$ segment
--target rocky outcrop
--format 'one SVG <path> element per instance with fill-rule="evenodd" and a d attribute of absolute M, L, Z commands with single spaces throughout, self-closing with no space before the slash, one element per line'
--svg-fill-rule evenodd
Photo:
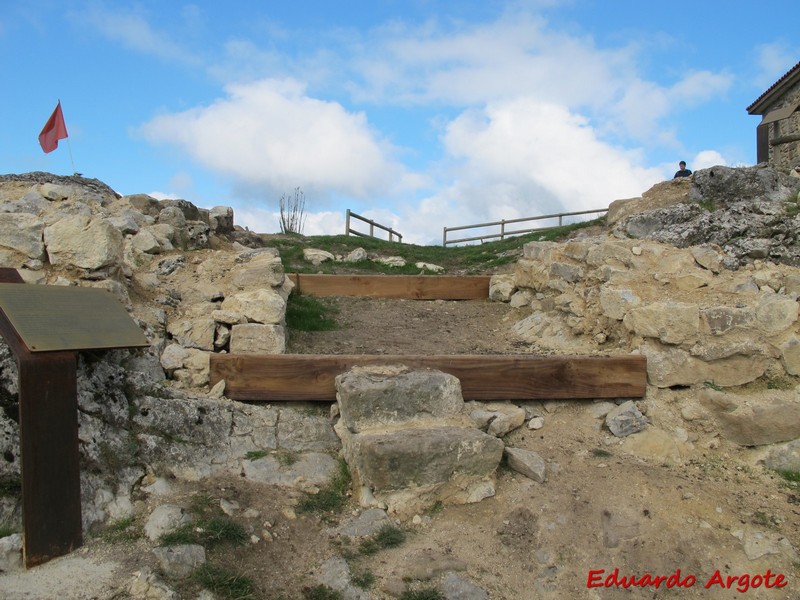
<path fill-rule="evenodd" d="M 794 242 L 797 238 L 800 179 L 763 165 L 746 168 L 715 167 L 698 171 L 690 178 L 682 178 L 657 184 L 640 198 L 613 202 L 609 207 L 607 219 L 618 236 L 657 241 L 683 248 L 704 244 L 715 244 L 725 252 L 728 269 L 761 260 L 800 266 L 800 251 Z"/>
<path fill-rule="evenodd" d="M 455 503 L 476 502 L 494 494 L 494 473 L 502 457 L 504 444 L 498 439 L 479 431 L 463 413 L 464 405 L 459 382 L 453 376 L 437 371 L 411 370 L 400 365 L 383 367 L 357 367 L 335 378 L 340 418 L 334 428 L 342 441 L 343 453 L 351 471 L 355 496 L 362 506 L 380 505 L 397 514 L 408 515 L 438 502 Z"/>

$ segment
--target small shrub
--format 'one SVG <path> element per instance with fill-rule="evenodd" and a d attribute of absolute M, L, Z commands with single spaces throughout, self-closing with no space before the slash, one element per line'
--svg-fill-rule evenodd
<path fill-rule="evenodd" d="M 320 489 L 318 493 L 314 494 L 307 494 L 298 504 L 298 510 L 305 513 L 314 512 L 335 512 L 344 507 L 347 501 L 346 493 L 349 488 L 351 479 L 348 467 L 346 463 L 343 459 L 339 459 L 339 470 L 327 487 Z"/>
<path fill-rule="evenodd" d="M 276 453 L 276 457 L 280 465 L 285 466 L 290 466 L 296 463 L 299 459 L 298 454 L 295 452 L 287 450 L 282 450 L 277 452 Z"/>
<path fill-rule="evenodd" d="M 16 533 L 10 526 L 6 525 L 0 525 L 0 539 L 3 538 L 10 536 Z"/>
<path fill-rule="evenodd" d="M 192 575 L 192 580 L 207 589 L 225 598 L 233 600 L 243 600 L 253 598 L 253 590 L 254 586 L 251 579 L 243 575 L 207 563 L 195 570 Z"/>
<path fill-rule="evenodd" d="M 397 547 L 404 543 L 406 539 L 406 534 L 402 529 L 390 524 L 384 524 L 378 531 L 373 538 L 380 548 L 392 548 Z"/>
<path fill-rule="evenodd" d="M 240 545 L 244 544 L 248 537 L 246 530 L 239 524 L 226 516 L 214 518 L 200 526 L 201 531 L 200 533 L 202 540 L 207 546 L 211 547 L 223 544 Z"/>
<path fill-rule="evenodd" d="M 704 382 L 705 387 L 716 391 L 722 391 L 723 389 L 722 387 L 712 381 L 708 381 Z"/>
<path fill-rule="evenodd" d="M 137 525 L 134 517 L 126 517 L 112 522 L 108 524 L 101 534 L 101 538 L 110 543 L 123 542 L 129 542 L 134 541 L 142 537 L 143 530 Z M 1 527 L 0 529 L 0 537 L 3 537 Z"/>
<path fill-rule="evenodd" d="M 224 544 L 241 545 L 248 539 L 247 533 L 242 526 L 226 516 L 212 518 L 208 520 L 201 520 L 196 523 L 185 524 L 161 536 L 160 541 L 161 545 L 170 546 L 193 544 L 199 544 L 210 548 Z"/>
<path fill-rule="evenodd" d="M 195 544 L 199 542 L 199 537 L 194 525 L 189 523 L 187 523 L 177 528 L 162 535 L 159 540 L 160 545 L 165 546 L 175 546 L 191 544 Z"/>
<path fill-rule="evenodd" d="M 359 545 L 359 552 L 363 555 L 370 556 L 376 554 L 380 548 L 377 542 L 374 539 L 368 538 L 361 541 Z"/>
<path fill-rule="evenodd" d="M 245 455 L 245 459 L 250 461 L 254 461 L 264 457 L 270 454 L 264 450 L 257 450 L 255 451 L 248 451 Z"/>
<path fill-rule="evenodd" d="M 399 600 L 444 600 L 444 597 L 438 589 L 434 588 L 425 588 L 418 590 L 408 590 L 402 593 Z"/>
<path fill-rule="evenodd" d="M 375 576 L 369 571 L 364 571 L 353 574 L 351 578 L 352 584 L 362 589 L 368 589 L 374 585 L 375 581 Z"/>
<path fill-rule="evenodd" d="M 343 600 L 343 596 L 341 592 L 334 590 L 327 586 L 321 585 L 316 585 L 318 586 L 304 588 L 302 592 L 304 600 Z"/>
<path fill-rule="evenodd" d="M 591 452 L 594 457 L 603 458 L 608 458 L 613 456 L 612 453 L 604 449 L 596 448 L 591 451 Z"/>
<path fill-rule="evenodd" d="M 207 494 L 200 493 L 192 496 L 190 506 L 190 511 L 197 516 L 204 516 L 212 510 L 215 506 L 215 502 L 214 498 Z"/>
<path fill-rule="evenodd" d="M 782 478 L 788 482 L 800 483 L 800 471 L 784 470 L 778 470 L 777 472 Z"/>

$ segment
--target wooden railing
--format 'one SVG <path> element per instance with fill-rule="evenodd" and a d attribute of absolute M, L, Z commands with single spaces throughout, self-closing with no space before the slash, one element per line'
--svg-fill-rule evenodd
<path fill-rule="evenodd" d="M 563 217 L 591 214 L 607 213 L 608 208 L 600 209 L 544 215 L 533 217 L 514 219 L 478 224 L 443 228 L 443 246 L 459 243 L 475 241 L 482 241 L 498 238 L 502 240 L 507 237 L 551 229 L 563 226 Z M 470 229 L 475 229 L 487 227 L 497 226 L 501 226 L 499 233 L 495 233 L 465 238 L 455 239 L 448 239 L 448 232 Z M 531 221 L 535 221 L 558 218 L 558 224 L 545 227 L 521 229 L 517 230 L 506 230 L 507 225 Z"/>
<path fill-rule="evenodd" d="M 354 213 L 349 209 L 347 209 L 346 218 L 346 230 L 345 235 L 353 234 L 353 235 L 365 237 L 377 237 L 373 234 L 376 227 L 389 233 L 389 241 L 395 241 L 392 236 L 397 236 L 397 241 L 402 244 L 402 235 L 390 228 L 377 223 L 371 220 Z M 364 222 L 370 225 L 370 230 L 369 234 L 358 232 L 351 228 L 351 217 Z"/>

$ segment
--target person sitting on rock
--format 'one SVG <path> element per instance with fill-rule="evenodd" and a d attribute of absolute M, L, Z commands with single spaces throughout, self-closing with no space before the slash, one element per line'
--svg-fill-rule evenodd
<path fill-rule="evenodd" d="M 692 175 L 692 171 L 686 168 L 686 161 L 680 161 L 679 164 L 680 169 L 675 174 L 673 178 L 675 179 L 684 177 L 688 177 Z"/>

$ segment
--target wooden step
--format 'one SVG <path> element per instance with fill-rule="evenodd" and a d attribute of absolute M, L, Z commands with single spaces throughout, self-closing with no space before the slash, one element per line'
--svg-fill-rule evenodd
<path fill-rule="evenodd" d="M 427 300 L 463 300 L 488 299 L 490 276 L 438 276 L 370 275 L 286 274 L 294 283 L 296 292 L 316 297 L 349 296 Z"/>
<path fill-rule="evenodd" d="M 399 364 L 414 368 L 437 369 L 455 376 L 461 381 L 462 393 L 465 400 L 503 400 L 637 398 L 645 396 L 647 378 L 645 357 L 637 355 L 609 356 L 465 355 L 286 355 L 211 354 L 211 386 L 224 379 L 226 383 L 225 396 L 237 400 L 262 402 L 281 401 L 335 401 L 335 377 L 355 366 Z"/>

